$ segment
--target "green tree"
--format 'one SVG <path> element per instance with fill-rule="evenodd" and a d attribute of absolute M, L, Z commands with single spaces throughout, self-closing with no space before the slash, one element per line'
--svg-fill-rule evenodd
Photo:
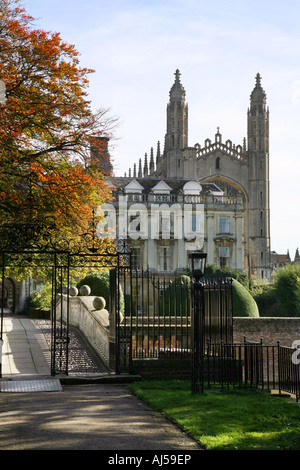
<path fill-rule="evenodd" d="M 296 287 L 295 292 L 296 300 L 296 304 L 297 312 L 300 313 L 300 277 L 298 277 L 296 281 Z"/>
<path fill-rule="evenodd" d="M 30 307 L 39 309 L 41 308 L 45 308 L 50 309 L 51 307 L 52 295 L 52 285 L 50 284 L 45 284 L 41 289 L 40 291 L 34 291 L 31 295 L 29 303 Z"/>

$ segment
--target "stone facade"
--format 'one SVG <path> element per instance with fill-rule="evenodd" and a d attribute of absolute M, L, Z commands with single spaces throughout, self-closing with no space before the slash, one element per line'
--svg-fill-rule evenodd
<path fill-rule="evenodd" d="M 235 197 L 227 196 L 213 183 L 208 182 L 199 184 L 197 180 L 178 178 L 158 178 L 150 176 L 147 178 L 111 177 L 106 182 L 114 187 L 114 203 L 102 205 L 102 209 L 106 216 L 102 226 L 98 225 L 98 229 L 105 237 L 108 232 L 114 238 L 130 238 L 133 248 L 133 268 L 163 273 L 182 273 L 188 266 L 188 256 L 189 252 L 202 247 L 207 253 L 207 263 L 224 266 L 229 265 L 238 270 L 243 271 L 243 239 L 244 223 L 242 198 L 238 193 Z"/>

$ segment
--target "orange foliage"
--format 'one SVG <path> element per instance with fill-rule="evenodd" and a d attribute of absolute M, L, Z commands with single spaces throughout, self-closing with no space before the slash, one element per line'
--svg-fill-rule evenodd
<path fill-rule="evenodd" d="M 79 66 L 79 55 L 74 46 L 66 43 L 62 40 L 59 33 L 52 33 L 34 28 L 34 19 L 21 8 L 18 0 L 0 0 L 0 78 L 6 85 L 6 102 L 0 106 L 0 222 L 17 217 L 25 218 L 34 215 L 37 219 L 51 215 L 55 217 L 57 225 L 61 230 L 72 231 L 80 226 L 85 226 L 91 214 L 91 208 L 97 206 L 109 198 L 109 192 L 104 182 L 104 177 L 99 168 L 99 155 L 105 160 L 107 156 L 101 137 L 109 137 L 117 121 L 107 116 L 107 110 L 91 111 L 91 104 L 87 99 L 88 75 L 94 71 Z M 91 154 L 91 142 L 97 152 Z"/>

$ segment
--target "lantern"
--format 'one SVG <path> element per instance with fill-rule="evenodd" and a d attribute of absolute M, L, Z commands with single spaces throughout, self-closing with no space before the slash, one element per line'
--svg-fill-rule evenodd
<path fill-rule="evenodd" d="M 206 263 L 207 254 L 200 250 L 196 250 L 194 251 L 189 253 L 190 264 L 191 274 L 195 279 L 195 280 L 199 280 L 200 278 L 204 276 Z"/>

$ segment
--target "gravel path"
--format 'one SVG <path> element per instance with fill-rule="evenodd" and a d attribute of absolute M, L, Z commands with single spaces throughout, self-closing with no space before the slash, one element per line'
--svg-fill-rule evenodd
<path fill-rule="evenodd" d="M 80 331 L 70 327 L 69 332 L 70 343 L 69 344 L 69 351 L 68 368 L 69 374 L 73 374 L 80 375 L 80 374 L 87 375 L 99 374 L 108 372 L 107 368 L 102 363 L 100 359 L 87 342 Z M 43 332 L 50 349 L 51 341 L 51 321 L 42 319 L 33 319 L 34 322 Z"/>

